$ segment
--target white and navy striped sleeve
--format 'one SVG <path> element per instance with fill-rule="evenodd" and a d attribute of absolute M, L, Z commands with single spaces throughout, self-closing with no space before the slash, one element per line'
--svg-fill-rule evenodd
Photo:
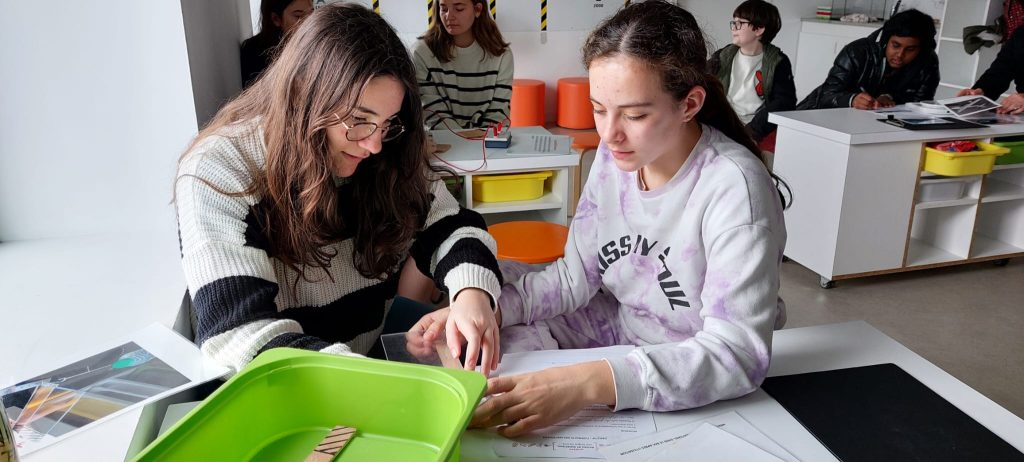
<path fill-rule="evenodd" d="M 462 208 L 445 187 L 443 181 L 433 181 L 432 186 L 432 203 L 424 228 L 418 235 L 411 249 L 411 253 L 422 273 L 431 276 L 438 286 L 454 298 L 464 288 L 477 288 L 486 291 L 496 303 L 500 294 L 501 278 L 496 259 L 496 244 L 492 236 L 487 232 L 484 220 L 477 212 Z"/>
<path fill-rule="evenodd" d="M 250 181 L 245 161 L 237 146 L 230 139 L 220 136 L 212 136 L 204 140 L 182 162 L 175 187 L 177 212 L 184 272 L 196 315 L 196 341 L 205 355 L 236 372 L 262 351 L 279 345 L 343 354 L 351 352 L 344 344 L 332 344 L 316 337 L 306 335 L 297 321 L 280 316 L 275 301 L 279 288 L 272 263 L 260 236 L 255 232 L 257 216 L 254 212 L 255 199 L 249 196 L 232 196 L 224 193 L 243 191 Z"/>

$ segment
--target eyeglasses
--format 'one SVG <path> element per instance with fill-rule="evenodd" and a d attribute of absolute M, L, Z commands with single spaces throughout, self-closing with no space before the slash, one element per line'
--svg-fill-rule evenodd
<path fill-rule="evenodd" d="M 346 138 L 350 141 L 361 141 L 370 137 L 376 132 L 378 128 L 382 128 L 382 142 L 390 141 L 395 139 L 403 133 L 405 129 L 397 115 L 384 122 L 383 126 L 370 122 L 359 122 L 351 124 L 345 122 L 335 113 L 334 115 L 339 121 L 342 126 L 346 128 Z"/>
<path fill-rule="evenodd" d="M 730 20 L 729 23 L 730 29 L 733 31 L 737 31 L 741 30 L 744 25 L 749 24 L 750 24 L 750 21 L 736 20 Z"/>

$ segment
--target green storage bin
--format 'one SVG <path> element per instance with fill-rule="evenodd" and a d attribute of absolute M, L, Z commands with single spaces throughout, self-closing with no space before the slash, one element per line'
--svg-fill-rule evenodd
<path fill-rule="evenodd" d="M 263 353 L 138 455 L 134 461 L 302 461 L 335 425 L 356 427 L 356 434 L 335 460 L 341 461 L 458 461 L 458 444 L 474 409 L 485 389 L 486 379 L 479 373 L 428 366 L 332 355 L 304 350 L 277 348 Z"/>
<path fill-rule="evenodd" d="M 1018 136 L 1013 137 L 997 138 L 991 144 L 1009 149 L 1009 153 L 1005 155 L 997 157 L 995 163 L 997 165 L 1014 164 L 1024 162 L 1024 137 Z"/>

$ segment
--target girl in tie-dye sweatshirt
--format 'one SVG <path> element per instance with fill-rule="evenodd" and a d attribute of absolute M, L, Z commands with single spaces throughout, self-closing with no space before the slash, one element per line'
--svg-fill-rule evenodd
<path fill-rule="evenodd" d="M 639 346 L 627 356 L 490 380 L 487 393 L 493 396 L 477 409 L 472 424 L 479 427 L 507 425 L 498 430 L 509 437 L 559 422 L 592 403 L 607 404 L 616 410 L 637 408 L 659 412 L 691 408 L 751 393 L 763 381 L 769 366 L 772 332 L 784 324 L 784 305 L 778 296 L 780 267 L 785 241 L 783 206 L 777 183 L 757 154 L 756 146 L 731 109 L 716 78 L 704 72 L 707 53 L 700 29 L 689 12 L 664 2 L 648 1 L 627 6 L 592 33 L 584 48 L 584 62 L 589 70 L 595 119 L 602 142 L 571 226 L 564 257 L 538 272 L 525 273 L 509 264 L 499 304 L 502 352 L 630 344 Z M 444 312 L 420 321 L 427 331 Z"/>

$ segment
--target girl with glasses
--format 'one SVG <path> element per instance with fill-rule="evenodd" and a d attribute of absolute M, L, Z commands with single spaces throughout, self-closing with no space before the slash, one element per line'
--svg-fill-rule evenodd
<path fill-rule="evenodd" d="M 716 51 L 709 61 L 709 72 L 716 75 L 724 87 L 730 105 L 758 143 L 761 150 L 774 152 L 776 125 L 768 122 L 768 113 L 795 109 L 797 99 L 791 62 L 782 50 L 770 43 L 781 29 L 781 19 L 777 7 L 763 0 L 747 0 L 736 7 L 730 24 L 732 43 Z"/>
<path fill-rule="evenodd" d="M 226 105 L 200 133 L 179 162 L 175 191 L 184 269 L 196 316 L 196 340 L 204 354 L 236 371 L 266 349 L 285 346 L 339 354 L 367 354 L 376 343 L 404 276 L 420 271 L 451 296 L 450 348 L 458 354 L 466 341 L 467 368 L 475 365 L 479 355 L 485 371 L 498 360 L 498 333 L 493 311 L 501 283 L 494 254 L 495 244 L 479 214 L 461 208 L 434 173 L 423 150 L 424 133 L 413 63 L 393 29 L 378 15 L 360 5 L 334 4 L 318 9 L 295 30 L 266 74 L 237 98 Z"/>
<path fill-rule="evenodd" d="M 471 425 L 481 427 L 501 426 L 499 434 L 514 436 L 563 421 L 590 404 L 604 404 L 615 410 L 638 408 L 655 412 L 692 408 L 748 394 L 757 388 L 768 370 L 772 332 L 784 323 L 784 306 L 779 298 L 779 272 L 786 238 L 781 195 L 750 136 L 732 110 L 716 77 L 706 72 L 707 45 L 694 17 L 688 11 L 663 1 L 650 0 L 627 5 L 591 33 L 583 48 L 583 62 L 588 69 L 596 126 L 602 141 L 572 224 L 563 257 L 541 271 L 523 273 L 524 268 L 509 265 L 499 303 L 503 351 L 637 345 L 627 356 L 489 379 L 487 394 L 492 396 L 476 409 Z M 444 320 L 444 310 L 430 314 L 417 326 L 428 329 Z"/>
<path fill-rule="evenodd" d="M 485 0 L 435 0 L 431 27 L 415 44 L 413 54 L 427 127 L 443 129 L 442 120 L 451 128 L 469 128 L 486 127 L 503 123 L 509 116 L 514 65 L 511 48 L 504 40 L 495 22 L 490 16 Z"/>

